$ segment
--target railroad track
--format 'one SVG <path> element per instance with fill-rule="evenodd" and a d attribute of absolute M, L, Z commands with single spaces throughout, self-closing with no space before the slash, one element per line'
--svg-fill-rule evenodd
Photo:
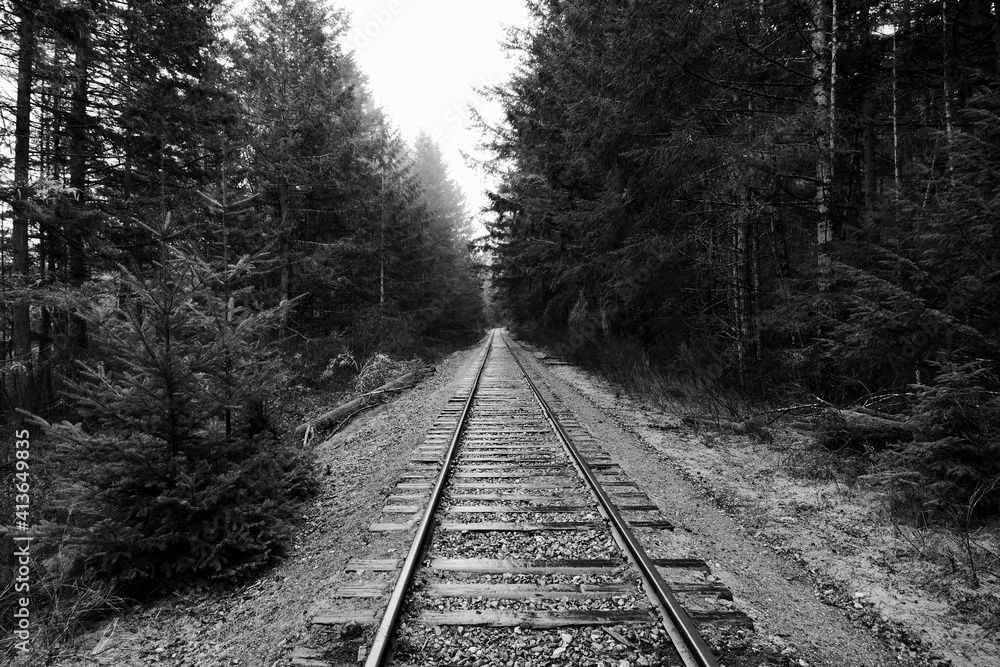
<path fill-rule="evenodd" d="M 711 576 L 707 563 L 687 555 L 683 537 L 673 538 L 673 525 L 556 398 L 545 399 L 520 358 L 524 353 L 500 332 L 492 333 L 471 373 L 463 380 L 416 451 L 382 510 L 384 519 L 370 526 L 374 534 L 397 537 L 397 544 L 407 544 L 405 557 L 355 559 L 346 566 L 356 579 L 336 590 L 337 608 L 311 617 L 312 626 L 329 629 L 338 649 L 300 648 L 293 655 L 292 664 L 307 667 L 363 662 L 368 667 L 387 665 L 674 665 L 712 667 L 719 664 L 698 629 L 704 624 L 751 625 L 749 618 L 732 608 L 731 593 Z"/>

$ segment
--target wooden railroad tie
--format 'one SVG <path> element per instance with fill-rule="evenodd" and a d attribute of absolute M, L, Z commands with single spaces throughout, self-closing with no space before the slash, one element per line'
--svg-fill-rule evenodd
<path fill-rule="evenodd" d="M 556 612 L 493 610 L 468 610 L 441 612 L 433 611 L 423 611 L 418 614 L 417 621 L 429 625 L 449 625 L 534 628 L 542 629 L 575 626 L 586 626 L 655 623 L 657 619 L 650 611 L 641 609 L 607 611 L 591 610 L 577 610 Z"/>

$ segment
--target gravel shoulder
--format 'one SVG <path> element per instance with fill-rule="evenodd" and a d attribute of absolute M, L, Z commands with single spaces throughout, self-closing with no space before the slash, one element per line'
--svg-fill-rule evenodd
<path fill-rule="evenodd" d="M 959 613 L 956 603 L 971 598 L 959 575 L 926 558 L 938 536 L 907 531 L 885 518 L 877 491 L 839 480 L 834 472 L 799 469 L 797 464 L 811 444 L 802 435 L 775 431 L 773 441 L 687 428 L 675 414 L 651 409 L 621 394 L 609 383 L 567 363 L 545 364 L 545 352 L 527 345 L 534 353 L 533 366 L 550 378 L 548 385 L 622 464 L 628 473 L 690 536 L 715 573 L 734 591 L 736 605 L 754 619 L 759 632 L 779 646 L 790 647 L 810 665 L 865 666 L 908 664 L 961 667 L 1000 665 L 996 632 L 976 622 L 991 615 L 982 611 L 982 600 L 996 612 L 1000 591 L 992 582 L 975 591 L 979 616 Z"/>

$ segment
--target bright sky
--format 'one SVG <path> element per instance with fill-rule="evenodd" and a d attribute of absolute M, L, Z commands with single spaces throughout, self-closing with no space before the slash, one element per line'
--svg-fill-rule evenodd
<path fill-rule="evenodd" d="M 481 133 L 472 127 L 468 109 L 470 103 L 491 123 L 501 118 L 499 108 L 488 104 L 475 93 L 475 88 L 506 81 L 514 65 L 499 45 L 505 36 L 504 26 L 525 27 L 529 22 L 524 0 L 338 0 L 333 5 L 343 5 L 352 15 L 352 27 L 344 42 L 345 50 L 353 52 L 362 71 L 367 75 L 374 98 L 410 142 L 422 129 L 436 139 L 449 165 L 450 176 L 463 188 L 473 217 L 482 218 L 478 211 L 488 203 L 483 191 L 493 186 L 484 174 L 466 165 L 459 151 L 475 155 Z"/>

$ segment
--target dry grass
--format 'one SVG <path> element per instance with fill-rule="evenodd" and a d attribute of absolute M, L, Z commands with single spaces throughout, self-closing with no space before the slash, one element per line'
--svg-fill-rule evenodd
<path fill-rule="evenodd" d="M 125 609 L 126 601 L 114 594 L 114 586 L 111 582 L 99 581 L 94 578 L 73 578 L 35 568 L 31 592 L 31 620 L 30 657 L 32 661 L 40 661 L 51 656 L 55 647 L 67 645 L 72 638 L 89 629 L 97 622 L 113 614 L 119 614 Z M 18 657 L 26 657 L 14 648 L 15 640 L 11 632 L 5 632 L 5 636 L 0 641 L 0 656 L 14 664 L 22 664 L 13 661 Z M 22 594 L 15 593 L 11 585 L 0 593 L 0 609 L 12 609 Z"/>

